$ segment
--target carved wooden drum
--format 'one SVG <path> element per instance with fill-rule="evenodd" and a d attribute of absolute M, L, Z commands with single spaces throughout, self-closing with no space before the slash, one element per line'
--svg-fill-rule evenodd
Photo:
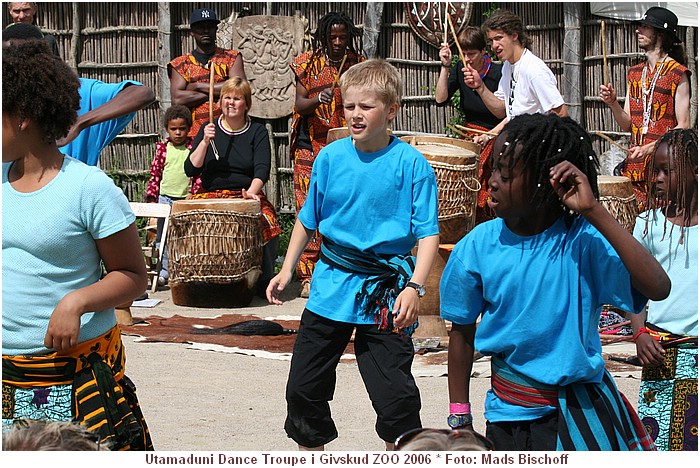
<path fill-rule="evenodd" d="M 326 139 L 327 145 L 337 140 L 350 136 L 350 130 L 346 127 L 339 127 L 330 129 L 327 133 Z"/>
<path fill-rule="evenodd" d="M 617 221 L 632 234 L 639 210 L 630 179 L 626 177 L 620 176 L 598 175 L 599 201 Z"/>
<path fill-rule="evenodd" d="M 260 224 L 261 210 L 259 201 L 240 199 L 205 199 L 201 200 L 182 200 L 174 202 L 171 212 L 168 231 L 168 240 L 170 287 L 174 304 L 197 307 L 244 307 L 250 304 L 255 292 L 256 283 L 262 272 L 261 268 L 263 239 Z"/>
<path fill-rule="evenodd" d="M 480 184 L 478 180 L 479 156 L 480 146 L 474 142 L 445 137 L 419 136 L 404 136 L 400 139 L 409 143 L 421 152 L 426 158 L 435 172 L 438 189 L 438 208 L 440 243 L 449 244 L 455 244 L 474 227 L 477 202 L 477 194 L 480 189 Z"/>

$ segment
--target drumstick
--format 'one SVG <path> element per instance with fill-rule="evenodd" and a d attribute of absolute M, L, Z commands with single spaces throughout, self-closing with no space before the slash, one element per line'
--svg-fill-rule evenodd
<path fill-rule="evenodd" d="M 457 46 L 461 61 L 465 67 L 467 63 L 466 61 L 460 45 L 451 19 L 451 16 L 447 15 L 447 19 L 455 41 L 455 43 Z"/>
<path fill-rule="evenodd" d="M 444 32 L 444 41 L 442 42 L 447 43 L 448 41 L 448 28 L 447 19 L 449 15 L 449 2 L 445 2 L 445 11 Z"/>
<path fill-rule="evenodd" d="M 465 131 L 479 134 L 483 134 L 493 136 L 498 136 L 498 134 L 496 133 L 470 128 L 464 127 L 460 125 L 456 124 L 455 124 L 457 128 L 461 129 Z"/>
<path fill-rule="evenodd" d="M 339 81 L 341 73 L 347 57 L 347 52 L 344 56 L 338 69 L 338 73 L 335 79 L 332 87 L 339 86 Z"/>
<path fill-rule="evenodd" d="M 605 22 L 604 19 L 601 23 L 601 39 L 603 55 L 603 63 L 604 85 L 607 86 L 609 82 L 608 78 L 607 59 L 606 47 L 605 34 Z"/>
<path fill-rule="evenodd" d="M 215 70 L 213 62 L 210 62 L 209 67 L 210 65 L 210 70 L 209 93 L 209 123 L 213 123 L 213 110 L 214 92 L 214 88 Z"/>
<path fill-rule="evenodd" d="M 469 135 L 459 130 L 453 126 L 449 124 L 447 124 L 447 127 L 451 130 L 457 134 L 466 138 L 472 138 Z"/>
<path fill-rule="evenodd" d="M 209 121 L 210 125 L 214 121 L 213 114 L 214 90 L 214 86 L 215 70 L 214 63 L 210 61 L 209 65 L 210 67 L 209 97 Z M 215 145 L 214 140 L 210 140 L 210 144 L 214 153 L 216 160 L 219 160 L 219 156 L 218 151 Z"/>
<path fill-rule="evenodd" d="M 631 150 L 622 146 L 616 142 L 606 135 L 596 130 L 595 134 L 601 137 L 628 154 L 631 153 Z"/>

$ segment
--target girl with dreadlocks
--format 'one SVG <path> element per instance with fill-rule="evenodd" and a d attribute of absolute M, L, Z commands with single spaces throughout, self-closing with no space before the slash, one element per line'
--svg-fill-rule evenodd
<path fill-rule="evenodd" d="M 633 234 L 662 265 L 671 279 L 673 286 L 669 297 L 661 301 L 650 301 L 645 321 L 642 313 L 631 318 L 638 357 L 643 365 L 638 406 L 639 415 L 659 450 L 698 450 L 697 423 L 698 370 L 697 363 L 698 303 L 698 161 L 697 129 L 675 129 L 665 134 L 657 141 L 650 163 L 648 205 L 651 209 L 638 217 Z"/>
<path fill-rule="evenodd" d="M 492 385 L 485 398 L 486 435 L 499 450 L 636 450 L 653 447 L 632 407 L 619 391 L 605 367 L 597 328 L 602 305 L 612 303 L 623 309 L 640 312 L 649 297 L 659 301 L 668 295 L 671 283 L 660 264 L 598 203 L 596 170 L 598 162 L 587 134 L 574 120 L 550 114 L 533 114 L 514 117 L 495 140 L 493 151 L 493 172 L 489 180 L 490 206 L 498 217 L 477 226 L 455 246 L 441 279 L 441 317 L 452 322 L 448 353 L 449 425 L 454 428 L 472 428 L 469 385 L 475 348 L 491 358 Z"/>
<path fill-rule="evenodd" d="M 295 110 L 290 149 L 290 155 L 294 163 L 294 186 L 297 215 L 306 200 L 313 162 L 321 149 L 326 145 L 327 134 L 330 129 L 345 126 L 341 93 L 338 85 L 340 76 L 350 67 L 366 59 L 359 53 L 361 32 L 345 13 L 331 12 L 321 18 L 313 39 L 313 50 L 302 54 L 293 60 L 291 67 L 296 77 L 296 89 Z M 321 238 L 316 232 L 301 257 L 296 269 L 297 277 L 302 283 L 301 297 L 308 297 L 310 289 L 310 282 L 314 268 L 320 254 Z"/>

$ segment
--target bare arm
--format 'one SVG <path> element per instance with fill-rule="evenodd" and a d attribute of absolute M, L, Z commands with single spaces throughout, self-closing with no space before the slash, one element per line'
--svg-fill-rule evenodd
<path fill-rule="evenodd" d="M 214 139 L 216 131 L 216 124 L 210 123 L 205 126 L 202 139 L 194 150 L 190 153 L 189 158 L 190 161 L 195 168 L 200 168 L 203 166 L 210 143 Z M 191 177 L 194 175 L 186 174 Z"/>
<path fill-rule="evenodd" d="M 560 105 L 560 106 L 550 109 L 549 112 L 553 113 L 559 116 L 560 117 L 567 117 L 568 113 L 567 108 L 565 104 Z"/>
<path fill-rule="evenodd" d="M 449 98 L 448 81 L 451 69 L 452 54 L 448 44 L 447 43 L 443 43 L 440 50 L 439 55 L 441 63 L 441 68 L 436 87 L 435 95 L 435 99 L 438 104 L 442 104 Z"/>
<path fill-rule="evenodd" d="M 438 251 L 439 243 L 439 236 L 435 235 L 424 238 L 418 240 L 418 247 L 416 257 L 416 265 L 412 277 L 410 281 L 420 284 L 425 284 L 432 268 Z M 418 317 L 420 306 L 420 301 L 416 290 L 412 288 L 404 288 L 404 290 L 398 295 L 392 312 L 396 318 L 394 321 L 395 326 L 401 328 L 409 326 L 414 323 Z"/>
<path fill-rule="evenodd" d="M 108 273 L 99 281 L 68 294 L 58 303 L 51 316 L 44 341 L 45 347 L 60 351 L 64 351 L 77 345 L 80 329 L 80 317 L 85 313 L 104 310 L 134 299 L 147 288 L 147 273 L 136 226 L 133 222 L 129 227 L 110 236 L 94 241 Z"/>
<path fill-rule="evenodd" d="M 638 334 L 645 324 L 646 314 L 643 312 L 639 314 L 631 314 L 630 320 L 632 325 L 633 333 L 636 338 L 635 341 L 637 355 L 643 366 L 658 366 L 663 364 L 665 351 L 659 342 L 655 340 L 647 333 Z"/>
<path fill-rule="evenodd" d="M 186 81 L 177 71 L 173 70 L 170 77 L 171 93 L 172 104 L 177 105 L 183 105 L 191 109 L 194 108 L 209 100 L 209 83 L 192 83 L 188 84 Z M 218 98 L 223 83 L 216 83 L 214 89 L 214 98 Z"/>
<path fill-rule="evenodd" d="M 329 104 L 333 99 L 333 93 L 331 85 L 325 89 L 319 94 L 313 98 L 309 98 L 307 89 L 297 80 L 296 83 L 296 89 L 295 106 L 296 110 L 299 114 L 304 116 L 312 114 L 321 104 Z"/>
<path fill-rule="evenodd" d="M 67 136 L 57 142 L 57 146 L 61 147 L 69 143 L 75 139 L 81 131 L 93 125 L 124 116 L 137 111 L 149 105 L 155 101 L 155 95 L 152 89 L 146 86 L 130 84 L 125 87 L 112 99 L 100 106 L 78 117 L 75 123 L 71 128 Z"/>
<path fill-rule="evenodd" d="M 683 77 L 677 87 L 675 98 L 675 109 L 677 124 L 676 128 L 690 128 L 690 85 L 687 77 L 684 73 Z"/>
<path fill-rule="evenodd" d="M 550 181 L 561 201 L 569 208 L 581 214 L 605 237 L 615 250 L 630 274 L 632 286 L 638 291 L 649 299 L 657 301 L 665 299 L 669 294 L 671 286 L 670 280 L 663 268 L 653 256 L 619 223 L 610 214 L 594 197 L 590 184 L 586 176 L 570 162 L 565 161 L 558 164 L 550 170 Z"/>
<path fill-rule="evenodd" d="M 497 97 L 495 95 L 492 91 L 487 88 L 482 81 L 481 84 L 476 90 L 484 103 L 491 113 L 496 117 L 505 118 L 506 114 L 505 107 L 505 102 Z M 472 72 L 478 77 L 478 71 L 475 70 L 469 65 L 464 69 L 466 74 L 467 68 L 471 68 Z"/>
<path fill-rule="evenodd" d="M 476 328 L 476 324 L 466 325 L 461 325 L 453 323 L 449 334 L 448 357 L 448 385 L 449 399 L 450 403 L 470 403 L 470 379 L 472 371 L 474 355 L 474 341 Z M 471 429 L 471 424 L 466 427 Z"/>
<path fill-rule="evenodd" d="M 624 108 L 619 104 L 617 97 L 617 93 L 611 83 L 606 85 L 602 85 L 599 87 L 601 100 L 612 109 L 614 118 L 622 130 L 626 132 L 631 130 L 631 118 L 629 112 L 629 95 L 626 96 Z"/>
<path fill-rule="evenodd" d="M 267 298 L 270 303 L 280 305 L 283 303 L 279 298 L 279 294 L 284 290 L 291 280 L 295 267 L 298 262 L 300 257 L 314 233 L 314 230 L 307 229 L 297 218 L 294 226 L 289 243 L 284 262 L 280 271 L 270 282 L 266 291 Z"/>

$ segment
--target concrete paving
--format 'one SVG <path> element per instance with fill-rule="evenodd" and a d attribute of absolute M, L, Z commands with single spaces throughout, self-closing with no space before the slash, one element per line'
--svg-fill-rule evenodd
<path fill-rule="evenodd" d="M 138 342 L 134 336 L 123 336 L 127 354 L 126 373 L 136 383 L 139 400 L 151 432 L 155 448 L 160 451 L 282 451 L 297 450 L 296 444 L 286 436 L 283 427 L 286 411 L 284 393 L 290 360 L 271 359 L 233 353 L 196 349 L 186 344 Z M 384 443 L 376 435 L 374 429 L 375 415 L 355 363 L 341 363 L 338 368 L 335 398 L 330 404 L 340 437 L 326 446 L 328 450 L 349 451 L 384 451 Z M 235 313 L 263 317 L 300 316 L 307 300 L 298 298 L 299 283 L 292 283 L 283 297 L 287 301 L 281 306 L 274 306 L 256 297 L 248 308 L 236 309 L 201 309 L 174 305 L 168 289 L 148 295 L 163 302 L 152 308 L 132 308 L 132 315 L 139 317 L 154 315 L 169 317 L 175 315 L 206 317 Z M 421 417 L 425 427 L 446 427 L 446 417 L 448 413 L 447 366 L 428 366 L 416 361 L 414 370 L 422 399 Z M 491 380 L 485 377 L 472 379 L 472 405 L 476 430 L 484 433 L 483 400 Z M 617 384 L 636 408 L 639 385 L 639 372 L 627 372 L 615 377 Z M 632 349 L 629 344 L 605 346 L 608 352 L 627 353 Z M 483 375 L 488 375 L 488 362 L 479 368 Z"/>

